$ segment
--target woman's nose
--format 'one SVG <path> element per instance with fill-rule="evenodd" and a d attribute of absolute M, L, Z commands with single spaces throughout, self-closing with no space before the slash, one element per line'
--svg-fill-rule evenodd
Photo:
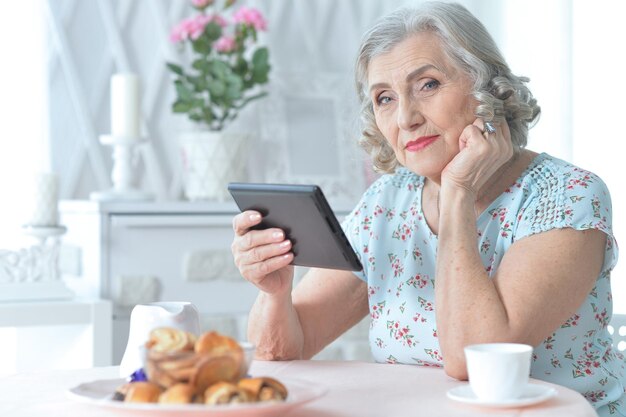
<path fill-rule="evenodd" d="M 424 118 L 419 108 L 418 104 L 415 100 L 407 99 L 400 98 L 399 102 L 398 119 L 397 123 L 399 128 L 406 131 L 413 131 L 424 123 Z"/>

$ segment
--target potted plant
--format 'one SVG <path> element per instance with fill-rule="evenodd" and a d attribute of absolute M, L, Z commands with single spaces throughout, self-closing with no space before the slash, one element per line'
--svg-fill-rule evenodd
<path fill-rule="evenodd" d="M 176 97 L 172 107 L 173 113 L 186 114 L 196 127 L 195 131 L 185 132 L 180 136 L 184 176 L 184 189 L 186 197 L 192 200 L 209 199 L 224 200 L 227 196 L 226 184 L 231 181 L 241 180 L 245 170 L 245 142 L 249 135 L 224 131 L 247 104 L 268 94 L 260 87 L 268 82 L 268 76 L 270 69 L 268 48 L 257 45 L 258 32 L 267 30 L 267 22 L 258 10 L 242 6 L 232 12 L 235 0 L 225 0 L 220 7 L 215 0 L 190 0 L 197 14 L 183 20 L 173 28 L 170 38 L 183 49 L 191 46 L 192 60 L 188 68 L 168 61 L 167 66 L 173 75 Z"/>

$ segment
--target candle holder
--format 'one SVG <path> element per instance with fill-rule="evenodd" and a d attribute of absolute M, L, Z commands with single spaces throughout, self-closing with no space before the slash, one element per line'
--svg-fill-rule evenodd
<path fill-rule="evenodd" d="M 151 200 L 154 198 L 152 194 L 135 188 L 135 176 L 133 168 L 133 153 L 135 147 L 148 141 L 146 138 L 133 138 L 110 135 L 100 135 L 100 142 L 104 145 L 113 146 L 113 166 L 111 178 L 113 183 L 113 188 L 107 191 L 95 192 L 91 193 L 90 197 L 92 200 L 105 201 L 117 200 L 134 201 L 142 201 Z"/>
<path fill-rule="evenodd" d="M 74 294 L 61 279 L 59 264 L 60 243 L 58 238 L 68 231 L 65 226 L 38 226 L 26 225 L 22 227 L 23 233 L 37 239 L 38 244 L 16 251 L 0 250 L 0 301 L 60 300 L 73 298 Z"/>

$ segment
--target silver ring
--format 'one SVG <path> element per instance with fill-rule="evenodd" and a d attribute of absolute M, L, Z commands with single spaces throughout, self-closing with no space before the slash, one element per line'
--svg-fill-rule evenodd
<path fill-rule="evenodd" d="M 484 122 L 484 133 L 488 133 L 489 134 L 494 133 L 496 132 L 496 128 L 494 126 L 491 122 Z"/>

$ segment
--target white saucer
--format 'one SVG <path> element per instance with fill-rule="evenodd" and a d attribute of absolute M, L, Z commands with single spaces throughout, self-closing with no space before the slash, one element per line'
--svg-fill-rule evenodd
<path fill-rule="evenodd" d="M 468 384 L 453 388 L 447 391 L 447 397 L 453 400 L 468 404 L 481 405 L 479 406 L 498 408 L 508 408 L 528 406 L 543 402 L 555 396 L 557 392 L 554 388 L 543 385 L 529 383 L 522 394 L 519 398 L 495 401 L 486 401 L 478 399 L 471 388 Z"/>

